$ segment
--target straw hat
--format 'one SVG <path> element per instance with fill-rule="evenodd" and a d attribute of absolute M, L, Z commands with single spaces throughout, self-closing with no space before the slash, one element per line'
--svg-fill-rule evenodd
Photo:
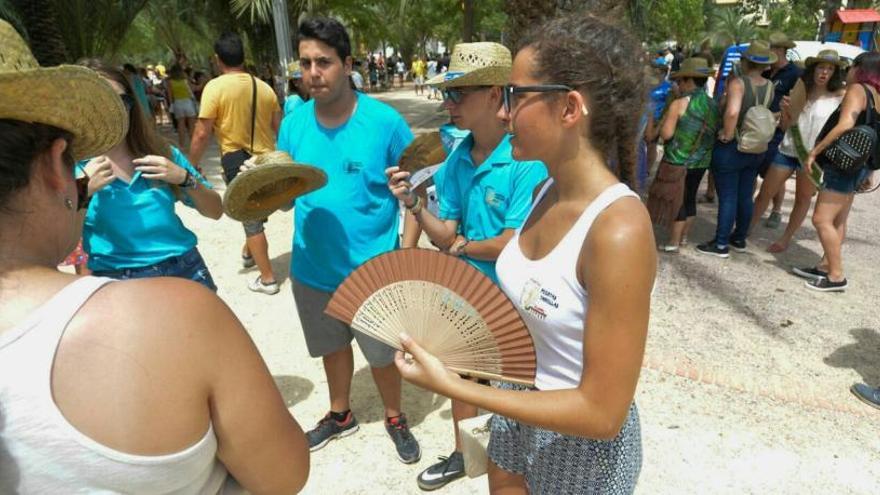
<path fill-rule="evenodd" d="M 755 64 L 768 65 L 775 63 L 778 59 L 777 55 L 770 50 L 770 45 L 767 41 L 759 40 L 753 40 L 750 44 L 746 52 L 745 51 L 741 57 Z"/>
<path fill-rule="evenodd" d="M 511 52 L 501 44 L 493 42 L 477 42 L 473 43 L 459 43 L 454 48 L 450 60 L 448 71 L 430 79 L 426 84 L 442 88 L 468 86 L 501 86 L 508 82 L 512 66 L 512 59 Z"/>
<path fill-rule="evenodd" d="M 708 66 L 708 62 L 704 58 L 698 57 L 694 57 L 683 60 L 678 70 L 669 75 L 670 79 L 675 79 L 688 77 L 691 78 L 707 78 L 711 75 L 711 70 Z"/>
<path fill-rule="evenodd" d="M 40 67 L 22 38 L 9 23 L 0 20 L 0 118 L 50 125 L 73 133 L 72 153 L 75 159 L 79 160 L 100 155 L 114 146 L 126 136 L 128 124 L 128 114 L 115 90 L 95 72 L 84 67 L 67 65 L 45 68 Z"/>
<path fill-rule="evenodd" d="M 805 66 L 808 67 L 814 64 L 821 63 L 823 62 L 832 64 L 842 68 L 846 66 L 846 62 L 842 59 L 840 57 L 837 51 L 833 49 L 826 49 L 821 51 L 814 57 L 808 57 L 805 62 Z"/>
<path fill-rule="evenodd" d="M 289 77 L 295 79 L 302 78 L 302 72 L 300 67 L 300 63 L 298 61 L 294 61 L 289 63 L 287 68 Z"/>
<path fill-rule="evenodd" d="M 226 189 L 223 202 L 226 214 L 235 220 L 244 221 L 263 219 L 276 210 L 290 204 L 293 199 L 322 187 L 327 183 L 327 176 L 321 169 L 308 165 L 295 163 L 287 152 L 274 151 L 254 157 L 254 167 L 237 175 Z"/>
<path fill-rule="evenodd" d="M 783 48 L 788 49 L 795 48 L 795 43 L 788 38 L 787 35 L 781 32 L 774 32 L 769 35 L 769 44 L 771 48 Z"/>

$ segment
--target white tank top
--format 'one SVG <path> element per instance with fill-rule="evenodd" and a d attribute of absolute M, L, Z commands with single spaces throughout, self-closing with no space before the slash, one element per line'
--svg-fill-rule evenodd
<path fill-rule="evenodd" d="M 578 281 L 576 265 L 582 246 L 592 224 L 601 212 L 618 199 L 631 196 L 638 198 L 626 185 L 619 183 L 607 188 L 589 204 L 576 222 L 549 254 L 538 260 L 531 260 L 524 256 L 519 246 L 521 226 L 501 253 L 497 261 L 496 268 L 501 288 L 511 300 L 524 320 L 534 341 L 537 363 L 535 386 L 541 390 L 575 389 L 580 383 L 583 367 L 583 330 L 585 317 L 588 310 L 588 294 Z M 533 202 L 532 209 L 542 200 L 554 180 L 548 179 Z"/>
<path fill-rule="evenodd" d="M 114 450 L 87 437 L 68 422 L 54 402 L 51 390 L 51 374 L 56 351 L 67 324 L 90 296 L 111 280 L 106 278 L 84 277 L 66 286 L 34 312 L 21 324 L 0 334 L 0 493 L 41 494 L 99 493 L 202 494 L 232 493 L 240 489 L 234 481 L 226 488 L 227 470 L 216 458 L 217 442 L 212 425 L 201 440 L 183 451 L 168 455 L 150 456 L 132 455 Z"/>

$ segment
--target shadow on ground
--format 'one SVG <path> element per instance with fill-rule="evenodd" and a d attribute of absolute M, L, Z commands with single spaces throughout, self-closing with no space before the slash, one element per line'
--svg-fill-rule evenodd
<path fill-rule="evenodd" d="M 372 377 L 369 366 L 364 366 L 355 371 L 352 382 L 351 397 L 351 407 L 356 413 L 359 423 L 370 423 L 384 421 L 384 410 L 380 396 Z M 404 382 L 402 390 L 402 410 L 406 414 L 409 425 L 413 427 L 422 423 L 427 415 L 443 406 L 448 399 Z"/>
<path fill-rule="evenodd" d="M 282 375 L 275 375 L 273 378 L 284 400 L 286 406 L 289 408 L 301 402 L 311 394 L 315 387 L 313 383 L 309 380 L 298 376 Z"/>
<path fill-rule="evenodd" d="M 289 276 L 291 257 L 291 252 L 288 251 L 270 259 L 270 261 L 276 282 L 280 285 L 287 280 Z M 239 274 L 250 273 L 258 273 L 257 267 L 251 267 L 249 268 L 239 268 L 238 272 Z M 252 281 L 254 276 L 251 276 Z"/>
<path fill-rule="evenodd" d="M 862 328 L 854 328 L 849 333 L 856 339 L 855 343 L 847 344 L 837 349 L 823 360 L 825 364 L 837 368 L 853 369 L 862 377 L 862 381 L 872 386 L 880 386 L 880 366 L 878 366 L 878 357 L 880 357 L 880 334 L 876 329 Z"/>
<path fill-rule="evenodd" d="M 724 260 L 705 256 L 705 262 L 694 258 L 674 255 L 663 257 L 690 281 L 696 284 L 705 294 L 710 295 L 730 307 L 733 312 L 746 317 L 769 336 L 779 339 L 784 339 L 777 323 L 770 320 L 763 314 L 757 311 L 749 301 L 749 296 L 753 294 L 753 289 L 748 285 L 737 284 L 714 273 L 707 267 L 707 263 L 735 263 L 737 257 L 741 259 L 746 256 L 753 258 L 749 253 L 738 253 L 730 259 Z M 689 245 L 682 249 L 694 249 L 695 245 L 710 239 L 714 236 L 715 223 L 701 216 L 697 216 L 693 224 L 689 237 Z M 754 263 L 754 259 L 750 259 L 745 262 Z"/>

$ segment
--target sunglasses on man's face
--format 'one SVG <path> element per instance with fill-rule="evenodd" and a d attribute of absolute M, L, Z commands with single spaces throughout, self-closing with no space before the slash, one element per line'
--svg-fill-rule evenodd
<path fill-rule="evenodd" d="M 482 90 L 490 87 L 488 86 L 473 86 L 475 87 L 461 88 L 447 88 L 440 91 L 445 102 L 446 101 L 450 101 L 455 104 L 459 104 L 464 97 L 464 95 Z"/>
<path fill-rule="evenodd" d="M 509 84 L 504 86 L 502 94 L 503 96 L 503 103 L 505 111 L 509 114 L 517 105 L 518 95 L 526 93 L 539 93 L 564 92 L 573 91 L 573 88 L 566 85 L 555 84 L 520 86 L 516 86 Z"/>

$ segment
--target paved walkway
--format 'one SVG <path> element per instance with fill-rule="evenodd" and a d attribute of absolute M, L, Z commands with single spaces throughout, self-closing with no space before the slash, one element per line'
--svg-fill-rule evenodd
<path fill-rule="evenodd" d="M 637 396 L 642 418 L 644 461 L 637 494 L 726 493 L 733 494 L 756 493 L 874 494 L 880 485 L 880 413 L 856 401 L 846 389 L 857 380 L 880 386 L 880 321 L 877 297 L 880 193 L 857 197 L 851 217 L 844 255 L 851 289 L 843 294 L 814 294 L 788 273 L 789 267 L 814 263 L 821 248 L 808 221 L 787 253 L 773 256 L 763 251 L 776 233 L 759 226 L 747 252 L 724 260 L 702 256 L 689 247 L 677 255 L 661 255 L 645 364 Z M 257 272 L 241 269 L 237 257 L 243 237 L 239 225 L 225 217 L 216 223 L 184 210 L 180 214 L 200 238 L 200 246 L 224 298 L 247 327 L 264 356 L 293 414 L 308 429 L 327 408 L 326 385 L 320 362 L 307 356 L 286 275 L 290 261 L 291 213 L 274 213 L 267 228 L 273 265 L 283 284 L 282 293 L 272 297 L 247 292 L 246 284 Z M 398 463 L 382 426 L 381 407 L 364 360 L 357 353 L 352 406 L 362 424 L 361 432 L 313 454 L 308 493 L 419 493 L 414 480 L 419 471 L 452 449 L 451 417 L 448 400 L 410 386 L 404 387 L 404 406 L 423 448 L 423 460 L 408 467 Z M 446 120 L 437 102 L 414 96 L 409 87 L 378 95 L 401 111 L 416 133 L 435 128 Z M 715 205 L 702 205 L 691 240 L 708 240 L 714 227 Z M 486 493 L 485 478 L 456 482 L 441 493 Z M 222 190 L 215 147 L 206 166 L 211 179 Z M 793 194 L 788 195 L 785 210 L 787 214 Z"/>

